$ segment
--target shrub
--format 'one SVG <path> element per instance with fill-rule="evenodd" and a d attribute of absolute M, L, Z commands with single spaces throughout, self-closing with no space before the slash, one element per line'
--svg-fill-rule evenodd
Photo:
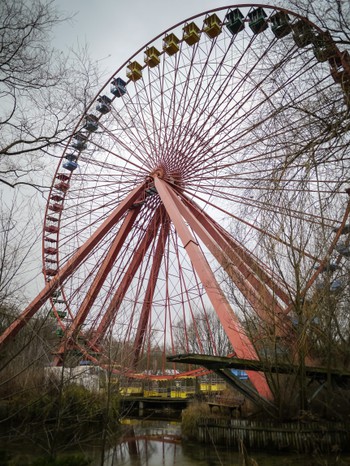
<path fill-rule="evenodd" d="M 198 422 L 200 418 L 210 416 L 210 411 L 209 407 L 207 403 L 199 402 L 192 402 L 182 413 L 182 421 L 181 425 L 182 435 L 186 438 L 192 439 L 196 439 L 197 435 L 197 430 Z"/>

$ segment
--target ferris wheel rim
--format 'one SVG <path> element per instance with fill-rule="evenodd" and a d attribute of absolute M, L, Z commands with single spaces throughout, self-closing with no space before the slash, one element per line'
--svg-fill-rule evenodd
<path fill-rule="evenodd" d="M 180 22 L 173 26 L 167 29 L 150 41 L 127 60 L 111 77 L 91 102 L 90 106 L 87 109 L 87 113 L 94 103 L 95 103 L 98 96 L 107 86 L 111 79 L 119 73 L 121 69 L 125 67 L 132 59 L 136 57 L 146 48 L 167 33 L 184 24 L 187 22 L 210 13 L 221 11 L 233 7 L 262 7 L 271 10 L 284 11 L 301 18 L 301 16 L 287 10 L 269 5 L 249 4 L 232 5 L 213 9 L 200 13 Z M 71 142 L 71 138 L 66 146 L 62 155 L 60 163 L 59 163 L 53 180 L 57 180 L 62 162 Z M 45 226 L 48 226 L 46 221 L 49 215 L 48 211 L 50 199 L 52 191 L 52 187 L 50 194 L 45 217 Z M 321 269 L 320 269 L 313 274 L 313 282 L 321 272 Z M 329 250 L 332 251 L 339 237 L 340 233 L 339 234 L 334 241 Z M 78 130 L 84 117 L 82 116 L 75 129 L 74 133 Z M 60 228 L 60 219 L 58 225 L 58 235 Z M 345 224 L 346 218 L 344 218 L 341 224 Z M 59 256 L 57 255 L 57 262 L 59 265 Z M 57 316 L 59 321 L 62 323 L 58 314 Z M 47 270 L 45 272 L 45 260 L 44 263 L 44 274 Z M 59 248 L 57 248 L 57 254 L 59 253 Z M 63 180 L 64 182 L 69 180 Z M 324 265 L 324 262 L 320 265 Z"/>

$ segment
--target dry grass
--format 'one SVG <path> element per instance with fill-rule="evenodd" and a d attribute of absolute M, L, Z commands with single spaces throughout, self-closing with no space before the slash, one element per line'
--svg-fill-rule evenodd
<path fill-rule="evenodd" d="M 195 439 L 197 436 L 197 430 L 198 420 L 201 418 L 210 416 L 210 411 L 209 407 L 207 403 L 201 402 L 193 402 L 183 411 L 182 416 L 182 421 L 181 428 L 183 436 L 190 439 Z"/>

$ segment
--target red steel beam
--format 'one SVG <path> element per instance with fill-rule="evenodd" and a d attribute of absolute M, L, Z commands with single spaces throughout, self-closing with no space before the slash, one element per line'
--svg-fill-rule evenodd
<path fill-rule="evenodd" d="M 240 255 L 242 248 L 234 248 L 226 241 L 226 237 L 210 222 L 210 217 L 204 214 L 198 209 L 194 205 L 182 203 L 174 191 L 173 198 L 179 210 L 185 219 L 228 274 L 233 281 L 249 302 L 259 317 L 275 326 L 278 334 L 284 334 L 289 332 L 291 326 L 284 320 L 285 311 L 271 293 L 267 286 L 257 278 L 250 266 L 255 264 L 250 260 L 248 265 L 245 260 L 248 255 L 244 250 L 243 258 Z"/>
<path fill-rule="evenodd" d="M 86 294 L 84 299 L 71 325 L 65 335 L 65 338 L 57 352 L 54 360 L 53 365 L 56 366 L 62 363 L 62 356 L 67 349 L 67 346 L 74 335 L 84 322 L 90 310 L 96 299 L 98 294 L 120 251 L 123 245 L 125 240 L 131 229 L 139 212 L 141 207 L 139 206 L 129 211 L 112 243 L 110 248 L 99 269 L 89 289 Z"/>
<path fill-rule="evenodd" d="M 122 303 L 122 301 L 141 263 L 144 258 L 149 247 L 155 236 L 161 222 L 162 212 L 164 216 L 164 208 L 161 204 L 157 209 L 149 224 L 143 237 L 137 249 L 134 251 L 132 259 L 107 309 L 96 330 L 95 335 L 88 343 L 91 348 L 98 345 L 104 336 L 110 324 L 117 313 Z"/>
<path fill-rule="evenodd" d="M 274 295 L 278 296 L 285 305 L 290 305 L 291 301 L 290 297 L 280 285 L 276 283 L 272 276 L 268 274 L 254 257 L 246 250 L 225 230 L 206 213 L 201 210 L 197 205 L 190 200 L 185 195 L 181 194 L 187 205 L 195 217 L 201 219 L 200 221 L 212 235 L 214 235 L 219 245 L 222 241 L 226 241 L 228 245 L 227 254 L 234 252 L 239 255 L 242 261 L 251 269 L 253 273 L 259 277 L 260 281 L 269 287 Z"/>
<path fill-rule="evenodd" d="M 204 287 L 209 298 L 238 357 L 254 360 L 258 360 L 258 356 L 251 342 L 243 330 L 237 317 L 234 313 L 231 307 L 217 282 L 213 273 L 201 250 L 182 217 L 174 200 L 166 182 L 156 176 L 154 179 L 155 186 L 168 214 L 171 219 L 196 272 Z M 272 399 L 272 394 L 264 374 L 256 372 L 249 372 L 249 377 L 255 387 L 260 395 L 268 399 Z"/>
<path fill-rule="evenodd" d="M 235 251 L 230 251 L 228 245 L 224 243 L 224 239 L 213 230 L 208 223 L 205 218 L 200 216 L 200 211 L 196 218 L 189 210 L 177 197 L 175 193 L 172 193 L 173 199 L 177 206 L 181 214 L 209 250 L 228 274 L 233 281 L 247 299 L 259 316 L 265 320 L 270 317 L 270 313 L 266 313 L 266 308 L 271 309 L 271 306 L 279 308 L 279 312 L 283 311 L 273 299 L 266 288 L 257 279 Z M 200 224 L 202 219 L 205 224 Z M 226 248 L 221 246 L 227 246 Z"/>
<path fill-rule="evenodd" d="M 20 316 L 15 319 L 0 337 L 0 349 L 10 339 L 16 336 L 18 332 L 35 314 L 53 293 L 73 272 L 84 260 L 91 251 L 119 220 L 122 216 L 132 205 L 139 197 L 146 187 L 146 183 L 143 183 L 130 192 L 128 196 L 116 207 L 108 217 L 93 234 L 77 251 L 67 262 L 64 267 L 60 270 L 27 307 Z"/>

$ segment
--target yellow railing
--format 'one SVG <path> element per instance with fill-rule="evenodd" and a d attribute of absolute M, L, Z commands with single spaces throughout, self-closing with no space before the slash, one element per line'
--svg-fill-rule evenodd
<path fill-rule="evenodd" d="M 120 392 L 122 396 L 138 395 L 142 396 L 143 394 L 143 388 L 141 387 L 125 387 L 120 389 Z"/>
<path fill-rule="evenodd" d="M 224 391 L 226 387 L 225 383 L 217 383 L 213 384 L 207 383 L 201 383 L 200 386 L 200 391 L 203 392 L 213 392 Z"/>
<path fill-rule="evenodd" d="M 167 398 L 186 398 L 191 396 L 196 393 L 196 387 L 181 387 L 173 386 L 170 388 L 160 388 L 154 387 L 150 389 L 144 389 L 141 387 L 124 387 L 120 389 L 120 394 L 123 396 L 142 396 L 146 398 L 156 397 Z M 199 386 L 200 393 L 215 393 L 224 391 L 226 387 L 225 383 L 217 383 L 213 384 L 207 383 L 201 383 Z"/>

